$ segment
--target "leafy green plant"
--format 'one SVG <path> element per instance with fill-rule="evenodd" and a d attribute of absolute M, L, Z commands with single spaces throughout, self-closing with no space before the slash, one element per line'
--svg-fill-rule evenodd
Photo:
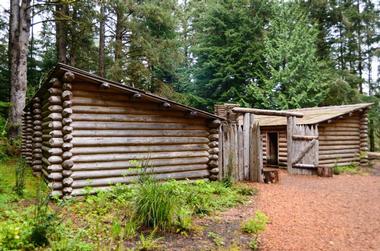
<path fill-rule="evenodd" d="M 155 235 L 157 228 L 155 228 L 148 236 L 144 236 L 144 234 L 141 234 L 139 238 L 139 240 L 136 247 L 138 249 L 136 250 L 145 251 L 155 250 L 157 249 L 161 246 L 159 243 L 159 241 L 163 238 L 156 238 Z"/>
<path fill-rule="evenodd" d="M 243 232 L 256 235 L 264 231 L 268 222 L 269 219 L 267 215 L 260 211 L 256 211 L 256 213 L 254 217 L 249 219 L 245 222 L 242 224 L 241 228 Z"/>
<path fill-rule="evenodd" d="M 177 213 L 177 219 L 176 228 L 177 226 L 176 232 L 185 235 L 192 230 L 193 225 L 192 224 L 192 211 L 186 208 L 183 207 L 179 209 Z"/>
<path fill-rule="evenodd" d="M 218 247 L 223 246 L 225 245 L 224 240 L 222 236 L 214 232 L 208 232 L 208 237 L 211 238 L 211 239 Z"/>
<path fill-rule="evenodd" d="M 138 223 L 134 220 L 133 219 L 129 219 L 125 224 L 124 230 L 125 232 L 125 237 L 128 238 L 132 238 L 136 236 L 137 231 L 138 227 Z"/>

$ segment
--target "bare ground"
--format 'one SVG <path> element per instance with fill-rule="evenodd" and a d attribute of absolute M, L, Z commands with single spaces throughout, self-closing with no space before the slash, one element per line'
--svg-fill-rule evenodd
<path fill-rule="evenodd" d="M 266 230 L 260 237 L 261 243 L 260 250 L 340 250 L 349 251 L 380 250 L 380 176 L 380 161 L 374 164 L 374 168 L 368 170 L 370 174 L 358 175 L 341 175 L 330 178 L 325 178 L 305 176 L 291 176 L 282 170 L 280 174 L 280 184 L 250 184 L 259 189 L 259 194 L 246 204 L 212 216 L 198 219 L 194 222 L 198 226 L 198 230 L 188 236 L 178 237 L 178 234 L 168 234 L 162 240 L 163 247 L 168 250 L 249 250 L 248 243 L 251 237 L 241 233 L 240 226 L 243 221 L 254 215 L 256 210 L 261 210 L 269 216 L 270 222 Z M 210 232 L 215 233 L 220 236 L 223 243 L 216 244 L 214 238 L 210 237 Z"/>

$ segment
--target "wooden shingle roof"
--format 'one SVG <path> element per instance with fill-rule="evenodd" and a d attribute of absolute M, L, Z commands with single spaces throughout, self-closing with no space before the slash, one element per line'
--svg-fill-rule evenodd
<path fill-rule="evenodd" d="M 296 118 L 296 124 L 302 124 L 309 125 L 318 124 L 338 117 L 346 114 L 367 108 L 373 104 L 371 103 L 360 103 L 360 104 L 333 106 L 317 107 L 296 109 L 288 110 L 289 111 L 293 111 L 300 112 L 304 115 L 303 118 Z M 257 115 L 255 117 L 259 122 L 260 126 L 279 126 L 286 125 L 287 121 L 286 117 L 258 115 Z"/>

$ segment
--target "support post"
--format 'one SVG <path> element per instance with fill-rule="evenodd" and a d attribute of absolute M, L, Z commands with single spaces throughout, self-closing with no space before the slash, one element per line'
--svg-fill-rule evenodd
<path fill-rule="evenodd" d="M 290 174 L 292 172 L 293 156 L 293 135 L 295 124 L 295 117 L 292 116 L 288 116 L 287 119 L 287 169 Z"/>

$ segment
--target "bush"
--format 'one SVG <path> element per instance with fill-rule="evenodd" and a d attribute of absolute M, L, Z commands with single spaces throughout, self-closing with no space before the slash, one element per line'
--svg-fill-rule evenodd
<path fill-rule="evenodd" d="M 135 211 L 135 215 L 140 222 L 144 225 L 150 227 L 165 229 L 175 224 L 176 211 L 178 208 L 178 201 L 177 197 L 173 191 L 166 186 L 151 178 L 147 177 L 147 178 L 142 179 L 137 187 L 134 203 Z"/>
<path fill-rule="evenodd" d="M 241 228 L 243 232 L 256 235 L 264 231 L 268 222 L 268 216 L 266 216 L 263 212 L 259 211 L 256 211 L 255 217 L 248 220 L 244 223 L 242 224 Z"/>

